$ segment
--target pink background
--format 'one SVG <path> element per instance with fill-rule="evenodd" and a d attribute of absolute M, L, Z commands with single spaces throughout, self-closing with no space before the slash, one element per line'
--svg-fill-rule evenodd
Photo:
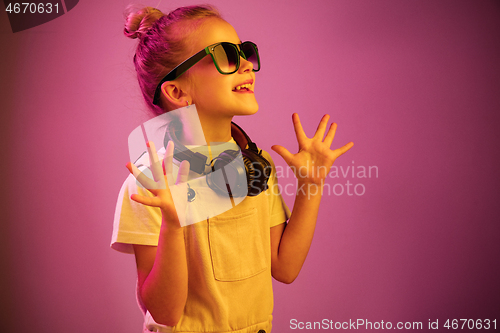
<path fill-rule="evenodd" d="M 500 320 L 499 253 L 500 71 L 500 6 L 498 1 L 337 0 L 333 1 L 255 1 L 213 0 L 225 17 L 235 27 L 242 39 L 258 43 L 263 63 L 256 82 L 260 112 L 253 117 L 235 119 L 264 150 L 276 143 L 297 150 L 290 114 L 298 111 L 307 133 L 311 136 L 321 116 L 328 112 L 339 125 L 335 147 L 354 140 L 355 147 L 336 162 L 336 166 L 378 166 L 378 178 L 329 177 L 328 184 L 364 184 L 364 195 L 325 195 L 312 248 L 300 276 L 292 285 L 275 284 L 275 332 L 290 332 L 290 320 L 306 321 L 364 319 L 374 322 L 421 321 L 426 328 L 428 321 L 465 318 Z M 0 332 L 139 332 L 143 321 L 134 299 L 135 267 L 133 256 L 116 253 L 109 248 L 116 197 L 127 172 L 127 135 L 148 118 L 131 65 L 136 42 L 123 37 L 123 10 L 129 1 L 86 1 L 61 18 L 23 32 L 12 34 L 5 11 L 0 11 L 0 112 L 2 171 L 4 186 L 1 196 L 0 251 Z M 165 11 L 193 2 L 165 0 L 159 7 Z M 292 177 L 281 177 L 281 185 L 293 183 Z M 272 153 L 278 167 L 285 166 L 280 157 Z M 286 201 L 292 207 L 293 195 L 286 195 Z M 143 1 L 154 7 L 158 1 Z"/>

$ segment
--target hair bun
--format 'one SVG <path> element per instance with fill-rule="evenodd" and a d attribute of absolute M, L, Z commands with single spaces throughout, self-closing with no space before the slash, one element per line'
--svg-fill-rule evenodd
<path fill-rule="evenodd" d="M 129 5 L 125 11 L 125 23 L 124 34 L 128 37 L 133 39 L 137 38 L 141 38 L 152 26 L 158 19 L 165 15 L 159 10 L 155 8 L 151 7 L 145 7 L 139 10 L 136 5 Z"/>

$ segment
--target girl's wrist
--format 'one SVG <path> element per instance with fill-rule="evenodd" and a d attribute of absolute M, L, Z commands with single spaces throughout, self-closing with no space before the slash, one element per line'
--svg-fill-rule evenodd
<path fill-rule="evenodd" d="M 307 182 L 301 181 L 303 182 L 298 182 L 297 187 L 297 196 L 301 195 L 305 195 L 309 198 L 317 196 L 322 196 L 323 192 L 324 181 L 321 181 L 319 184 L 314 182 Z"/>
<path fill-rule="evenodd" d="M 167 209 L 168 210 L 161 209 L 162 213 L 162 221 L 161 228 L 170 231 L 182 231 L 182 226 L 181 228 L 180 223 L 177 214 L 175 210 Z"/>
<path fill-rule="evenodd" d="M 324 186 L 325 180 L 326 179 L 310 179 L 298 178 L 297 181 L 298 186 L 310 186 L 312 187 L 317 186 L 322 188 Z"/>
<path fill-rule="evenodd" d="M 178 222 L 176 224 L 174 221 L 174 223 L 166 221 L 163 221 L 161 228 L 164 232 L 166 232 L 170 234 L 176 234 L 183 235 L 183 229 Z"/>

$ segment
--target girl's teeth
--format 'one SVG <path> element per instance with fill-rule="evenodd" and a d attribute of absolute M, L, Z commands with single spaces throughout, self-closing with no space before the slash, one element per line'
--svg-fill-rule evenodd
<path fill-rule="evenodd" d="M 237 92 L 238 91 L 245 88 L 248 89 L 251 87 L 251 84 L 246 84 L 238 86 L 236 88 Z"/>

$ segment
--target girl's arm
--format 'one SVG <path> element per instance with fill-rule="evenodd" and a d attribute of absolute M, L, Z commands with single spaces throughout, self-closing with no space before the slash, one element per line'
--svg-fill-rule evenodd
<path fill-rule="evenodd" d="M 307 138 L 302 128 L 298 114 L 293 114 L 293 121 L 299 147 L 299 151 L 295 154 L 291 154 L 287 149 L 281 146 L 275 146 L 271 148 L 281 155 L 294 172 L 298 182 L 297 192 L 291 216 L 288 222 L 271 228 L 272 274 L 276 280 L 286 283 L 292 283 L 298 275 L 305 260 L 311 244 L 314 232 L 325 179 L 334 161 L 353 146 L 352 141 L 339 149 L 331 150 L 330 147 L 333 141 L 337 125 L 333 122 L 324 138 L 329 116 L 325 115 L 322 119 L 313 138 Z"/>
<path fill-rule="evenodd" d="M 183 312 L 187 297 L 187 265 L 183 231 L 181 229 L 162 227 L 166 224 L 164 216 L 160 233 L 158 247 L 154 246 L 134 245 L 138 276 L 138 287 L 143 302 L 155 321 L 160 324 L 170 326 L 175 326 L 179 320 Z"/>
<path fill-rule="evenodd" d="M 184 198 L 186 197 L 185 184 L 189 170 L 189 163 L 183 162 L 180 167 L 177 183 L 169 188 L 166 174 L 171 175 L 171 157 L 173 153 L 173 144 L 168 146 L 163 169 L 159 163 L 153 143 L 148 143 L 148 150 L 151 160 L 151 168 L 155 181 L 145 178 L 130 162 L 127 166 L 136 177 L 155 197 L 149 197 L 133 194 L 132 199 L 142 204 L 160 208 L 162 213 L 162 222 L 157 246 L 134 245 L 138 276 L 138 283 L 139 293 L 143 302 L 155 321 L 160 324 L 170 326 L 175 326 L 181 317 L 187 298 L 187 281 L 188 277 L 186 255 L 183 233 L 171 194 Z"/>

